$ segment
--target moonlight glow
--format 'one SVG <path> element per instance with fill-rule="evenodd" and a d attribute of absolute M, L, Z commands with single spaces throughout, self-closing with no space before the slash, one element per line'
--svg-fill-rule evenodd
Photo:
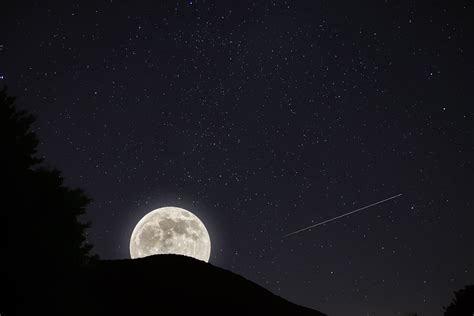
<path fill-rule="evenodd" d="M 210 238 L 206 228 L 199 218 L 190 212 L 184 209 L 176 207 L 163 207 L 150 212 L 141 219 L 135 227 L 132 234 L 130 242 L 130 250 L 131 258 L 138 258 L 158 254 L 177 254 L 189 256 L 204 261 L 208 262 L 211 248 Z"/>

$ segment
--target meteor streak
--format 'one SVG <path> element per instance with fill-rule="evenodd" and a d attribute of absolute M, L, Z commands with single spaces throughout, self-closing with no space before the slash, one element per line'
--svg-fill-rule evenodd
<path fill-rule="evenodd" d="M 327 223 L 355 213 L 366 209 L 371 207 L 385 202 L 396 198 L 401 196 L 403 194 L 398 194 L 396 195 L 385 199 L 366 206 L 359 208 L 355 210 L 338 216 L 324 221 L 307 227 L 301 229 L 288 234 L 281 237 L 283 238 L 290 237 L 288 236 L 294 235 L 307 230 Z"/>

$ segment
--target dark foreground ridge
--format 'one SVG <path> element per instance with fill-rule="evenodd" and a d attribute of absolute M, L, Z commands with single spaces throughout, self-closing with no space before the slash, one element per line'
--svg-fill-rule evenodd
<path fill-rule="evenodd" d="M 320 312 L 291 303 L 248 280 L 231 272 L 189 257 L 174 255 L 159 255 L 139 259 L 127 260 L 101 261 L 80 271 L 70 278 L 65 279 L 65 283 L 58 292 L 56 308 L 60 314 L 67 315 L 188 315 L 301 315 L 322 316 Z"/>

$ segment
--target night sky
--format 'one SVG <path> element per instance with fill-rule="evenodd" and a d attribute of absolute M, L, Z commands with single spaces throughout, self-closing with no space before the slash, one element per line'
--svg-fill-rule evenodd
<path fill-rule="evenodd" d="M 474 281 L 473 139 L 474 123 L 474 43 L 473 2 L 464 1 L 224 1 L 58 1 L 9 1 L 0 11 L 0 85 L 6 84 L 20 107 L 39 116 L 34 128 L 41 140 L 39 155 L 50 165 L 61 169 L 68 185 L 83 188 L 93 200 L 84 219 L 93 222 L 88 237 L 96 252 L 104 259 L 129 258 L 129 239 L 136 222 L 152 209 L 168 205 L 186 208 L 202 219 L 211 234 L 212 248 L 210 263 L 231 270 L 296 303 L 333 315 L 401 315 L 411 311 L 426 315 L 440 315 L 452 299 L 452 292 Z M 401 193 L 401 197 L 316 228 L 282 239 L 282 235 Z"/>

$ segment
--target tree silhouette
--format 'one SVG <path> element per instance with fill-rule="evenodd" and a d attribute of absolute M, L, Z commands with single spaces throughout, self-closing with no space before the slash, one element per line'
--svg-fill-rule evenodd
<path fill-rule="evenodd" d="M 82 190 L 69 188 L 63 184 L 63 178 L 58 170 L 41 166 L 42 159 L 36 156 L 39 140 L 31 128 L 35 120 L 33 115 L 16 109 L 15 98 L 8 96 L 6 86 L 0 92 L 0 117 L 2 153 L 2 169 L 1 186 L 4 196 L 1 212 L 3 231 L 7 232 L 4 264 L 8 284 L 16 288 L 15 302 L 18 308 L 33 304 L 33 297 L 44 291 L 44 287 L 61 278 L 62 275 L 97 258 L 91 252 L 91 245 L 86 243 L 85 233 L 90 223 L 81 223 L 78 217 L 84 214 L 90 200 Z"/>
<path fill-rule="evenodd" d="M 455 297 L 449 306 L 445 310 L 444 316 L 470 316 L 474 315 L 474 285 L 469 285 L 464 287 L 464 288 L 454 292 Z"/>

